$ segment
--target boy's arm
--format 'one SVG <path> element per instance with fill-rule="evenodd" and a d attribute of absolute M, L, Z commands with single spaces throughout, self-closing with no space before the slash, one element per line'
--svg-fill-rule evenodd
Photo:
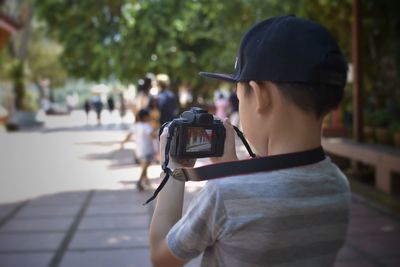
<path fill-rule="evenodd" d="M 181 217 L 182 213 L 184 190 L 184 183 L 172 178 L 170 178 L 158 196 L 156 205 L 150 227 L 150 248 L 151 260 L 154 267 L 161 266 L 183 266 L 187 261 L 178 258 L 173 255 L 169 249 L 166 242 L 166 237 L 169 231 Z"/>
<path fill-rule="evenodd" d="M 173 255 L 169 249 L 166 242 L 166 236 L 170 230 L 181 217 L 182 213 L 184 192 L 184 183 L 170 177 L 163 189 L 159 194 L 157 198 L 157 202 L 150 226 L 150 247 L 151 261 L 155 267 L 159 266 L 168 267 L 182 266 L 188 261 L 180 259 Z M 183 164 L 175 163 L 171 157 L 171 161 L 168 167 L 172 169 L 186 167 L 194 165 L 194 161 L 186 162 Z M 160 139 L 160 151 L 165 151 L 166 138 L 168 129 L 165 129 Z M 164 156 L 161 152 L 161 160 L 164 161 Z"/>

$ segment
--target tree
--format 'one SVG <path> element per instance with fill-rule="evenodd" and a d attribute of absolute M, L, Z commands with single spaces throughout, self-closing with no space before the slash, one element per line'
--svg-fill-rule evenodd
<path fill-rule="evenodd" d="M 127 81 L 134 81 L 147 72 L 165 72 L 176 80 L 186 80 L 199 87 L 203 81 L 196 74 L 201 70 L 215 70 L 231 72 L 235 61 L 237 47 L 244 30 L 257 20 L 288 10 L 297 2 L 292 0 L 283 5 L 274 0 L 254 0 L 250 1 L 236 0 L 226 1 L 214 0 L 194 1 L 172 0 L 153 1 L 117 0 L 112 1 L 107 0 L 66 1 L 60 0 L 44 0 L 35 2 L 40 15 L 52 28 L 52 33 L 64 44 L 63 63 L 69 73 L 75 76 L 98 80 L 103 78 L 114 77 Z"/>
<path fill-rule="evenodd" d="M 66 72 L 62 66 L 59 58 L 62 52 L 62 46 L 54 40 L 47 36 L 47 26 L 44 22 L 39 22 L 35 19 L 32 23 L 32 35 L 28 49 L 27 66 L 29 71 L 28 76 L 31 81 L 35 83 L 39 90 L 42 97 L 45 95 L 44 89 L 41 84 L 41 80 L 49 80 L 52 86 L 62 85 L 67 76 Z"/>
<path fill-rule="evenodd" d="M 17 33 L 13 35 L 7 47 L 0 51 L 0 59 L 2 63 L 0 67 L 1 74 L 0 77 L 1 80 L 12 80 L 14 89 L 15 99 L 15 105 L 16 109 L 21 110 L 29 109 L 26 105 L 27 101 L 25 91 L 25 84 L 28 82 L 34 82 L 41 89 L 39 81 L 44 78 L 49 79 L 56 84 L 62 83 L 66 76 L 66 73 L 60 64 L 59 60 L 59 56 L 62 51 L 62 47 L 52 39 L 47 36 L 46 27 L 46 23 L 39 23 L 34 17 L 31 1 L 21 1 L 21 23 L 22 27 Z"/>

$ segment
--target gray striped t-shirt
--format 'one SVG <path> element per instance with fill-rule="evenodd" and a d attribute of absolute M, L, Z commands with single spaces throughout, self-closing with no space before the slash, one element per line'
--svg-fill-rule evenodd
<path fill-rule="evenodd" d="M 328 158 L 316 164 L 276 171 L 229 177 L 209 181 L 193 200 L 185 215 L 176 223 L 167 235 L 167 245 L 175 256 L 182 259 L 192 259 L 203 253 L 201 266 L 211 267 L 216 266 L 242 267 L 253 266 L 332 266 L 338 251 L 344 242 L 349 219 L 350 192 L 347 180 L 340 170 Z"/>

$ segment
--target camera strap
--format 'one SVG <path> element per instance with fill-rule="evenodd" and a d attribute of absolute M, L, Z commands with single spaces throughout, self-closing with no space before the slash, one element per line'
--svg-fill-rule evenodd
<path fill-rule="evenodd" d="M 175 169 L 172 173 L 172 177 L 181 181 L 201 181 L 221 178 L 230 176 L 243 175 L 260 172 L 265 172 L 278 170 L 314 164 L 325 159 L 326 156 L 322 147 L 319 147 L 314 149 L 305 151 L 271 156 L 256 158 L 245 160 L 226 162 L 208 165 L 196 168 L 189 168 Z"/>
<path fill-rule="evenodd" d="M 316 163 L 325 159 L 325 154 L 322 147 L 306 151 L 256 158 L 256 156 L 251 149 L 243 134 L 238 128 L 234 126 L 235 131 L 245 146 L 252 159 L 212 164 L 196 168 L 186 168 L 176 169 L 173 171 L 168 167 L 169 159 L 169 153 L 172 135 L 168 134 L 165 152 L 165 161 L 162 165 L 164 176 L 162 181 L 154 193 L 144 204 L 145 205 L 154 200 L 165 185 L 171 176 L 175 179 L 182 181 L 201 181 L 215 179 L 223 177 L 278 170 L 302 166 Z"/>

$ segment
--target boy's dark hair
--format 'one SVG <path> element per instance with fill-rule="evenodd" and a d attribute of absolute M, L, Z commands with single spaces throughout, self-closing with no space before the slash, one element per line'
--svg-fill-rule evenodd
<path fill-rule="evenodd" d="M 283 96 L 291 101 L 299 108 L 304 111 L 309 113 L 313 113 L 317 118 L 321 118 L 331 111 L 338 107 L 343 98 L 344 94 L 344 88 L 338 86 L 322 84 L 295 83 L 291 82 L 274 82 Z"/>
<path fill-rule="evenodd" d="M 136 115 L 136 121 L 139 122 L 144 122 L 149 116 L 149 111 L 146 109 L 140 109 Z"/>

